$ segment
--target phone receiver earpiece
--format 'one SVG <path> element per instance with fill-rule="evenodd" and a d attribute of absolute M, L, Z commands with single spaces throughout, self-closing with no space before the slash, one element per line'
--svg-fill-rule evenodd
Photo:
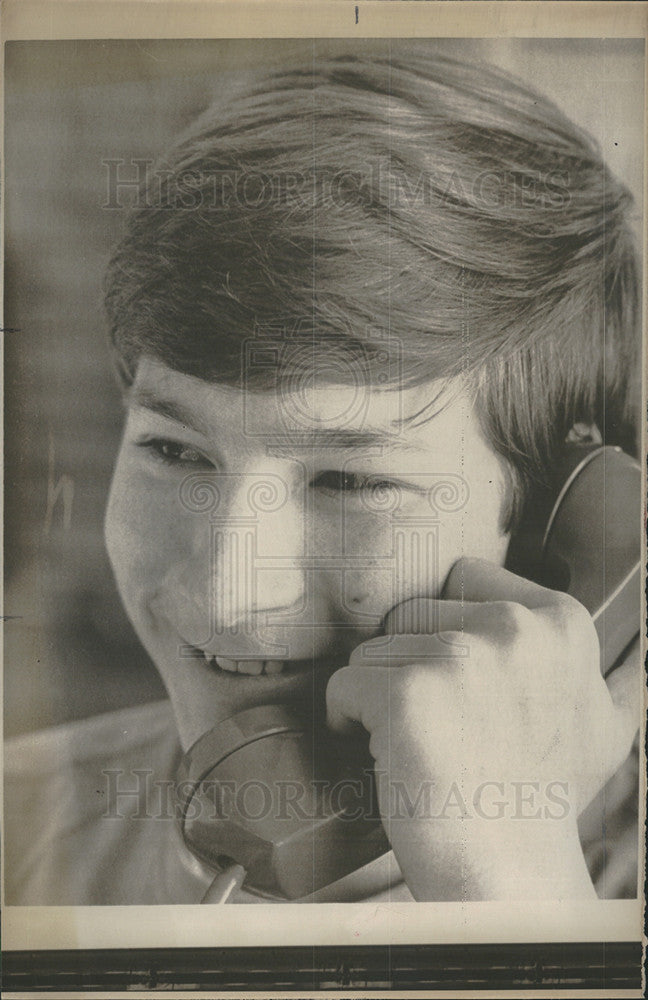
<path fill-rule="evenodd" d="M 639 631 L 641 610 L 640 538 L 641 471 L 639 464 L 619 448 L 607 446 L 584 449 L 576 446 L 570 450 L 574 464 L 566 478 L 550 514 L 542 542 L 542 557 L 547 565 L 562 568 L 564 590 L 583 604 L 592 616 L 598 634 L 601 651 L 601 671 L 606 677 Z"/>

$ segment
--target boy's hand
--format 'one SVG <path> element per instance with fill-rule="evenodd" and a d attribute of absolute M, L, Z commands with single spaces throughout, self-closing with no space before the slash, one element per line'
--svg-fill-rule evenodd
<path fill-rule="evenodd" d="M 355 650 L 348 665 L 331 676 L 327 692 L 329 726 L 342 733 L 360 722 L 371 735 L 370 750 L 375 759 L 379 801 L 385 829 L 411 892 L 418 900 L 595 896 L 578 839 L 577 816 L 628 755 L 637 726 L 636 681 L 613 677 L 609 688 L 600 674 L 598 637 L 588 612 L 572 598 L 533 584 L 483 560 L 463 559 L 452 568 L 442 601 L 419 599 L 403 602 L 387 616 L 384 635 L 364 643 Z"/>

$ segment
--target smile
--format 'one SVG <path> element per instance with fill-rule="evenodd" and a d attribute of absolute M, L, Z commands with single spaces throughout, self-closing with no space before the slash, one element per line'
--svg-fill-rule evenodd
<path fill-rule="evenodd" d="M 307 669 L 311 669 L 314 661 L 299 660 L 261 659 L 243 658 L 239 659 L 217 655 L 196 648 L 196 656 L 203 659 L 211 668 L 233 674 L 243 674 L 248 676 L 277 675 L 284 673 L 284 671 L 293 673 L 297 670 L 301 672 Z"/>

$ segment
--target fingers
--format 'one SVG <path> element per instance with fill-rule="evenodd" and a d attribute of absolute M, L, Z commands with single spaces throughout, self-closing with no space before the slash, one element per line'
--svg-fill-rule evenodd
<path fill-rule="evenodd" d="M 439 658 L 470 657 L 473 644 L 478 643 L 482 653 L 486 648 L 499 649 L 501 662 L 507 662 L 523 642 L 533 651 L 546 646 L 547 650 L 579 647 L 587 651 L 592 663 L 598 664 L 598 642 L 590 615 L 579 603 L 569 596 L 537 585 L 485 560 L 464 558 L 455 564 L 447 579 L 444 599 L 412 598 L 391 609 L 384 619 L 384 635 L 364 643 L 353 652 L 350 662 L 357 665 L 401 666 L 425 658 L 439 662 Z"/>
<path fill-rule="evenodd" d="M 524 579 L 486 560 L 462 558 L 453 567 L 447 579 L 442 599 L 419 597 L 406 600 L 389 611 L 384 620 L 383 627 L 386 636 L 405 634 L 412 635 L 429 635 L 443 633 L 463 633 L 484 622 L 485 606 L 497 603 L 511 605 L 517 604 L 529 610 L 558 609 L 567 602 L 577 605 L 571 598 Z M 384 642 L 386 652 L 390 643 Z"/>
<path fill-rule="evenodd" d="M 453 566 L 446 581 L 443 593 L 444 597 L 452 600 L 464 602 L 487 602 L 502 601 L 518 603 L 532 610 L 558 603 L 565 596 L 518 576 L 495 564 L 481 559 L 463 557 Z"/>
<path fill-rule="evenodd" d="M 434 634 L 406 634 L 378 636 L 361 644 L 353 650 L 349 660 L 351 666 L 366 668 L 375 666 L 391 668 L 400 667 L 422 661 L 433 663 L 456 657 L 464 657 L 468 655 L 469 646 L 467 637 L 460 631 L 444 631 Z"/>
<path fill-rule="evenodd" d="M 331 677 L 328 683 L 326 695 L 327 707 L 327 724 L 335 733 L 346 734 L 353 731 L 356 723 L 360 723 L 370 733 L 375 726 L 376 706 L 386 706 L 388 702 L 388 692 L 389 678 L 392 672 L 388 668 L 373 666 L 368 668 L 350 665 L 337 670 Z"/>
<path fill-rule="evenodd" d="M 386 635 L 408 634 L 413 635 L 428 635 L 445 631 L 460 632 L 464 631 L 466 615 L 470 608 L 470 603 L 459 600 L 439 600 L 417 597 L 405 601 L 393 608 L 386 616 L 383 625 Z"/>

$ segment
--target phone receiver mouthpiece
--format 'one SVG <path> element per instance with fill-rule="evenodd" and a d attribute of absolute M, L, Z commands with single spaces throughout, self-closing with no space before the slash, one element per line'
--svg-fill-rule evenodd
<path fill-rule="evenodd" d="M 177 788 L 181 831 L 187 846 L 195 855 L 217 872 L 235 863 L 246 871 L 245 886 L 253 890 L 289 899 L 302 898 L 356 870 L 390 850 L 381 822 L 376 799 L 373 763 L 364 745 L 353 745 L 307 726 L 286 706 L 261 706 L 238 713 L 204 734 L 184 756 L 178 772 Z"/>

